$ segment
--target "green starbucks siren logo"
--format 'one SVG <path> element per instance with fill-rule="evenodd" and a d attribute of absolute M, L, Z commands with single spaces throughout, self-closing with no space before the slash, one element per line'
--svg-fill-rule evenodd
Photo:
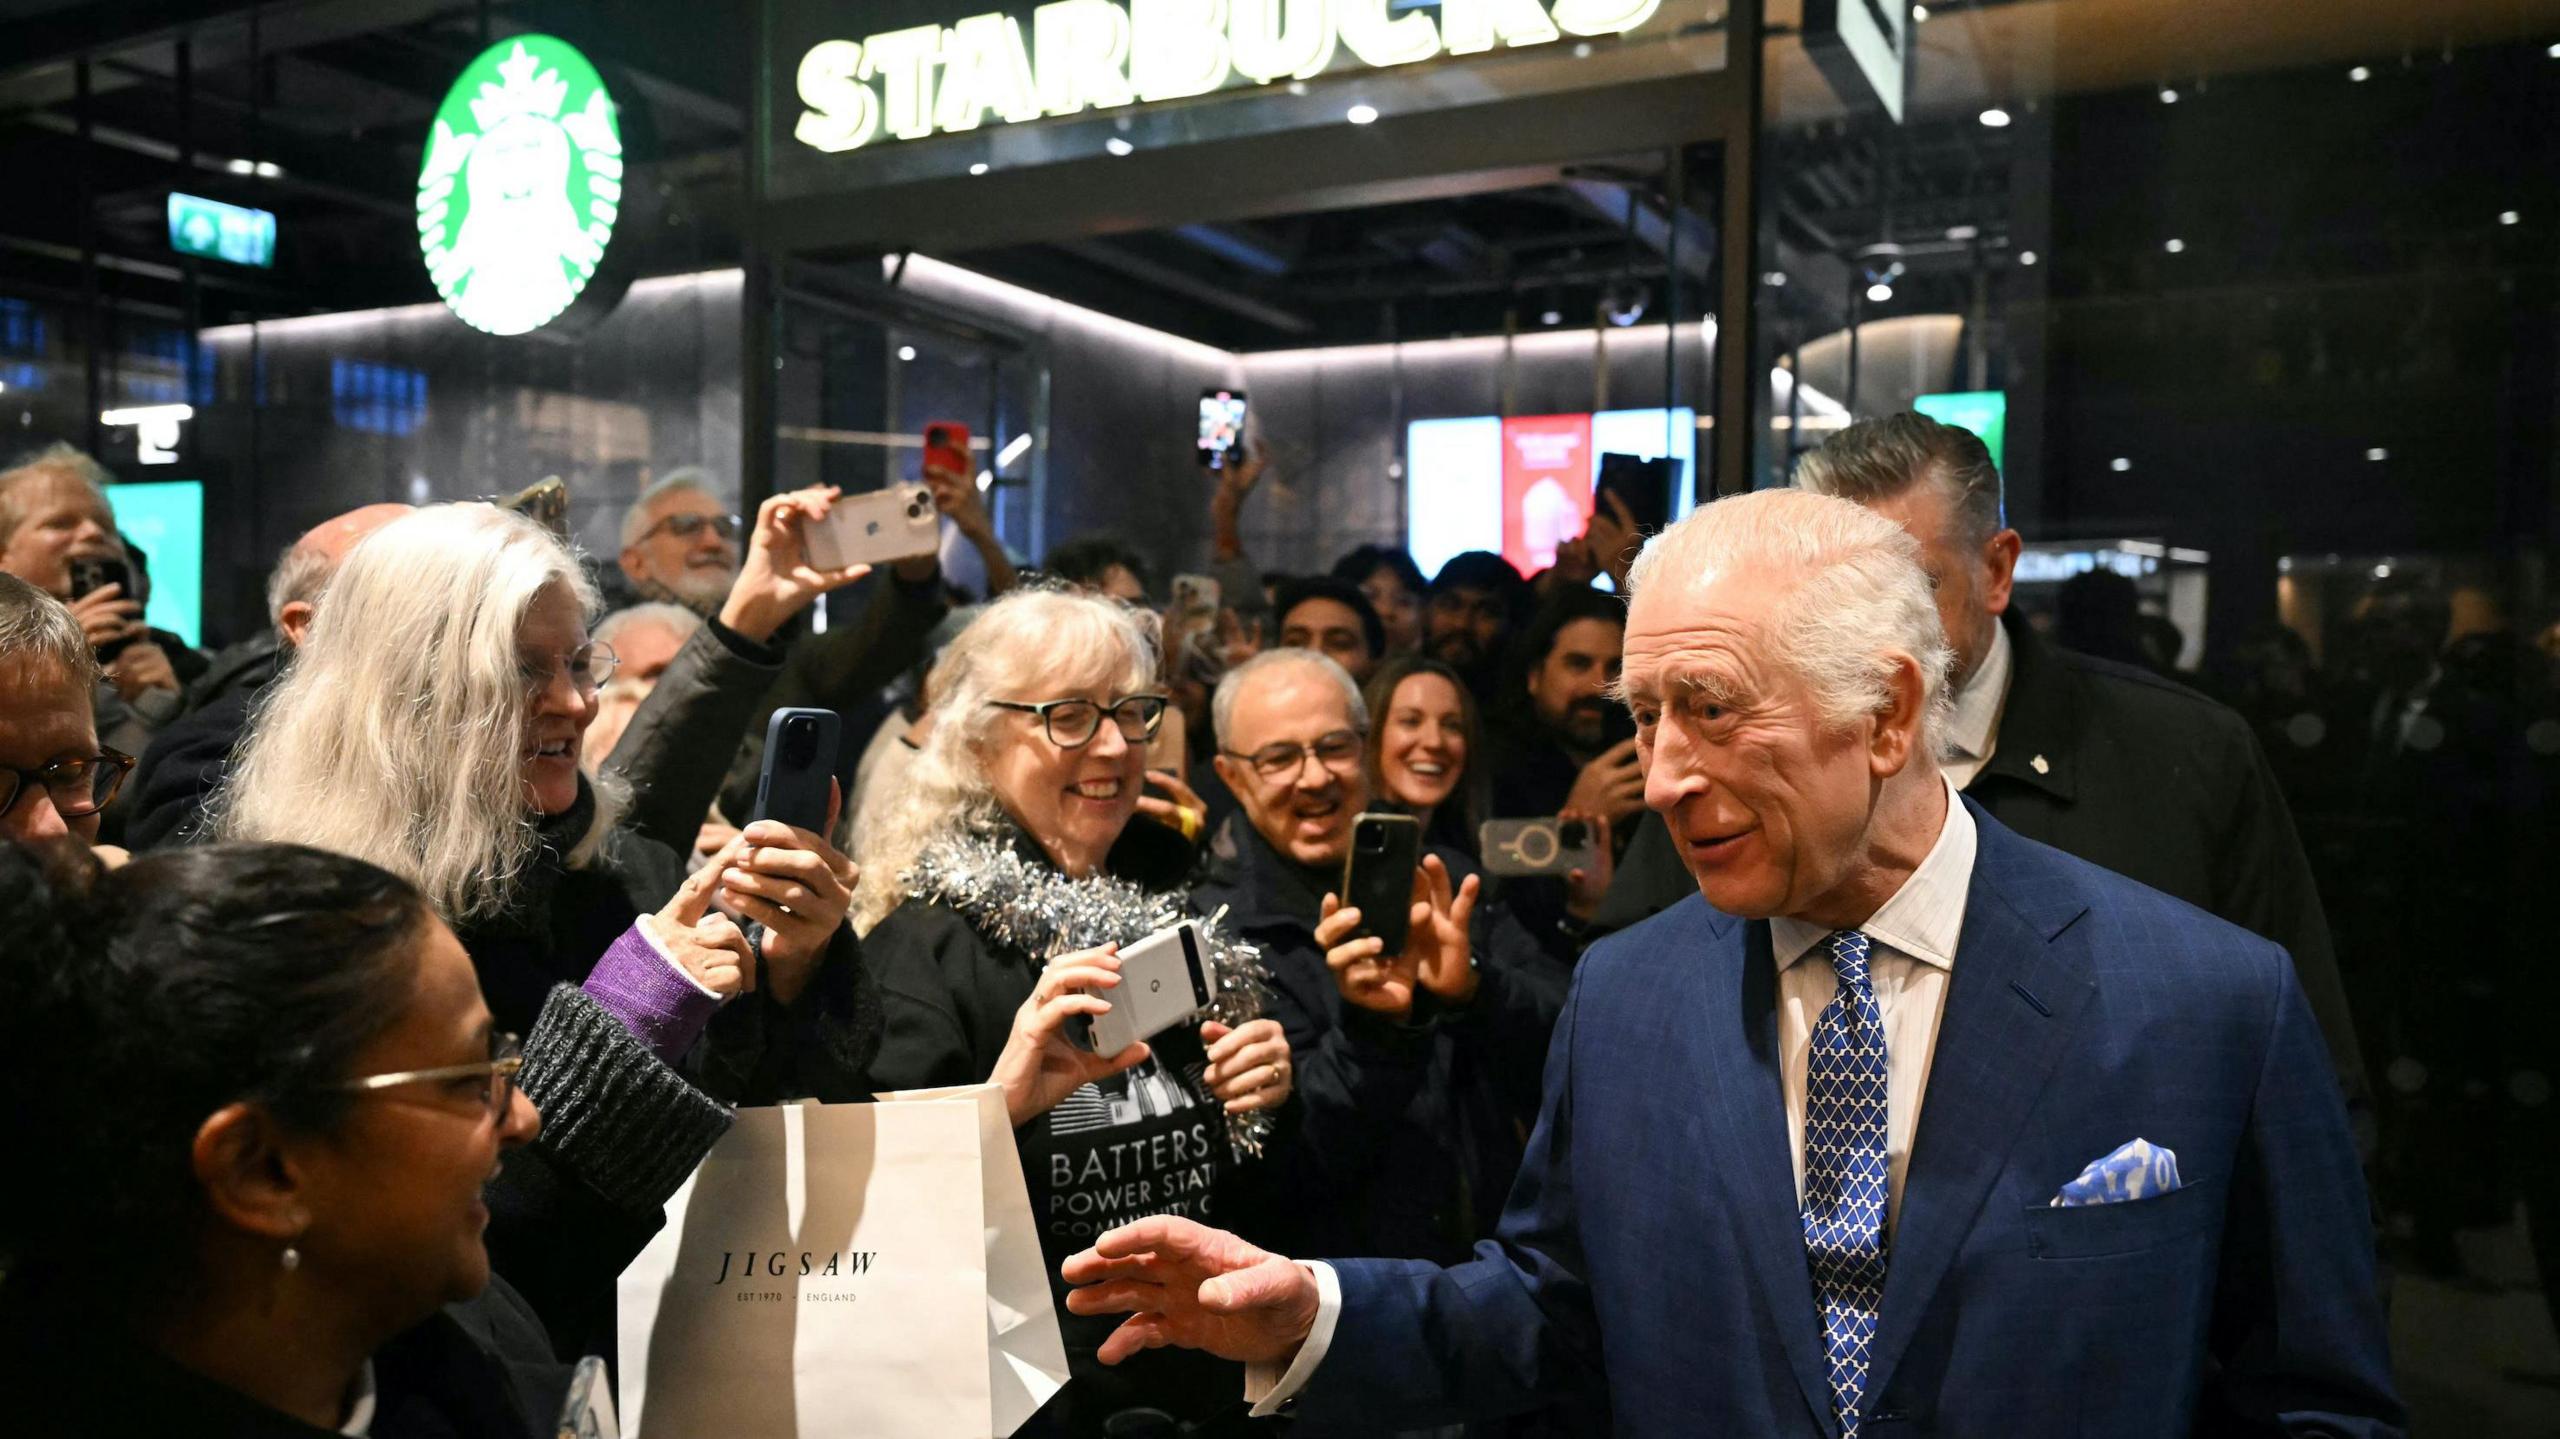
<path fill-rule="evenodd" d="M 551 322 L 573 303 L 593 278 L 612 235 L 622 199 L 624 163 L 615 105 L 595 67 L 579 51 L 553 36 L 528 35 L 501 42 L 479 55 L 462 72 L 436 114 L 418 183 L 417 210 L 422 252 L 435 287 L 451 309 L 470 326 L 498 336 L 524 334 Z"/>

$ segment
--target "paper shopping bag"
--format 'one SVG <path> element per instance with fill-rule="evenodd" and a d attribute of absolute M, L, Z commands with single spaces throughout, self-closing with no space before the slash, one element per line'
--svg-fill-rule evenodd
<path fill-rule="evenodd" d="M 1004 1439 L 1066 1381 L 1064 1348 L 1005 1106 L 994 1085 L 879 1095 L 879 1104 L 802 1104 L 740 1110 L 736 1124 L 667 1205 L 667 1224 L 625 1272 L 618 1286 L 622 1408 L 628 1432 L 645 1439 L 747 1434 L 785 1439 Z"/>

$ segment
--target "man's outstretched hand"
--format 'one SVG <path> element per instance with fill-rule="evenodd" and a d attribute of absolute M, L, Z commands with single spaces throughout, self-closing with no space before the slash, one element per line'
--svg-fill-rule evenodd
<path fill-rule="evenodd" d="M 1228 1233 L 1183 1218 L 1158 1215 L 1101 1234 L 1094 1246 L 1065 1260 L 1061 1273 L 1074 1288 L 1067 1294 L 1067 1309 L 1079 1315 L 1127 1314 L 1131 1316 L 1103 1342 L 1098 1357 L 1115 1365 L 1141 1350 L 1171 1346 L 1199 1349 L 1236 1362 L 1287 1362 L 1313 1329 L 1319 1302 L 1315 1277 L 1294 1261 L 1263 1251 Z"/>

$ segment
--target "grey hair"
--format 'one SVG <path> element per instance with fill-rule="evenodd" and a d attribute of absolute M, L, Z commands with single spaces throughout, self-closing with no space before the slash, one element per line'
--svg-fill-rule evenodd
<path fill-rule="evenodd" d="M 1645 547 L 1629 574 L 1630 598 L 1643 596 L 1650 586 L 1697 585 L 1724 574 L 1758 572 L 1785 592 L 1770 633 L 1762 637 L 1766 653 L 1805 680 L 1824 724 L 1843 729 L 1888 707 L 1898 661 L 1908 657 L 1918 668 L 1922 683 L 1920 755 L 1942 757 L 1951 702 L 1949 676 L 1952 660 L 1916 540 L 1903 526 L 1849 501 L 1795 489 L 1774 489 L 1720 499 L 1672 526 Z"/>
<path fill-rule="evenodd" d="M 87 487 L 103 509 L 112 514 L 112 503 L 107 494 L 107 486 L 113 482 L 113 475 L 91 456 L 65 442 L 58 442 L 19 457 L 4 471 L 0 471 L 0 545 L 5 545 L 26 517 L 22 494 L 36 483 L 47 478 L 75 480 Z"/>
<path fill-rule="evenodd" d="M 1283 648 L 1264 651 L 1226 672 L 1218 682 L 1211 699 L 1213 732 L 1223 744 L 1230 732 L 1230 719 L 1242 688 L 1262 671 L 1285 667 L 1305 667 L 1319 671 L 1342 691 L 1355 728 L 1366 734 L 1369 722 L 1366 702 L 1357 683 L 1338 662 L 1320 652 L 1303 648 Z"/>
<path fill-rule="evenodd" d="M 719 496 L 709 472 L 700 466 L 683 466 L 672 470 L 643 489 L 626 510 L 621 528 L 621 546 L 626 549 L 637 544 L 650 528 L 649 513 L 658 500 L 672 493 L 684 491 L 698 492 L 717 500 Z"/>
<path fill-rule="evenodd" d="M 81 627 L 64 604 L 17 577 L 0 572 L 0 673 L 27 675 L 42 667 L 51 667 L 80 689 L 85 704 L 88 689 L 100 676 L 95 655 Z"/>
<path fill-rule="evenodd" d="M 690 639 L 703 623 L 703 617 L 694 611 L 673 603 L 653 601 L 634 604 L 614 611 L 595 623 L 591 631 L 591 639 L 609 645 L 614 644 L 614 637 L 639 624 L 654 623 L 666 626 L 674 631 L 680 642 Z"/>
<path fill-rule="evenodd" d="M 867 830 L 851 838 L 861 869 L 852 917 L 857 931 L 866 933 L 904 899 L 905 874 L 934 842 L 946 835 L 1000 829 L 1004 818 L 989 778 L 989 742 L 1002 715 L 989 701 L 1048 699 L 1090 686 L 1133 693 L 1150 684 L 1158 672 L 1159 624 L 1153 614 L 1098 595 L 1037 583 L 1017 588 L 987 605 L 944 650 L 926 679 L 936 724 L 892 796 L 864 816 Z"/>
<path fill-rule="evenodd" d="M 1910 411 L 1855 422 L 1800 458 L 1794 477 L 1796 487 L 1866 505 L 1893 500 L 1925 481 L 1939 485 L 1953 502 L 1962 538 L 1976 548 L 2006 527 L 2002 479 L 1986 445 L 1974 432 Z"/>
<path fill-rule="evenodd" d="M 302 650 L 263 700 L 245 747 L 214 801 L 214 832 L 224 839 L 289 840 L 365 859 L 411 881 L 454 923 L 504 911 L 541 842 L 538 820 L 525 801 L 521 767 L 527 727 L 526 683 L 519 638 L 525 616 L 546 591 L 565 588 L 591 617 L 598 600 L 574 553 L 536 521 L 485 503 L 424 507 L 361 540 L 340 566 Z M 586 866 L 601 849 L 627 798 L 615 784 L 591 781 L 596 798 L 594 821 L 566 855 L 572 868 Z"/>

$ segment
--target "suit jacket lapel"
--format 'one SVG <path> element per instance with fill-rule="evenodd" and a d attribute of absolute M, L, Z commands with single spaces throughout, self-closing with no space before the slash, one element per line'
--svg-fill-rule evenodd
<path fill-rule="evenodd" d="M 1888 1274 L 1867 1385 L 1870 1395 L 1882 1392 L 2054 1068 L 2095 985 L 2063 934 L 2085 909 L 2065 896 L 2039 892 L 2018 867 L 2033 851 L 1974 806 L 1981 839 L 1949 990 L 1888 1257 Z"/>
<path fill-rule="evenodd" d="M 1826 1433 L 1836 1432 L 1817 1311 L 1812 1298 L 1780 1076 L 1776 1021 L 1776 974 L 1768 922 L 1722 920 L 1729 928 L 1721 936 L 1700 936 L 1712 957 L 1708 1013 L 1724 1008 L 1717 996 L 1729 998 L 1732 1032 L 1709 1035 L 1716 1076 L 1713 1129 L 1718 1142 L 1709 1162 L 1725 1184 L 1744 1239 L 1743 1247 L 1807 1405 Z"/>

